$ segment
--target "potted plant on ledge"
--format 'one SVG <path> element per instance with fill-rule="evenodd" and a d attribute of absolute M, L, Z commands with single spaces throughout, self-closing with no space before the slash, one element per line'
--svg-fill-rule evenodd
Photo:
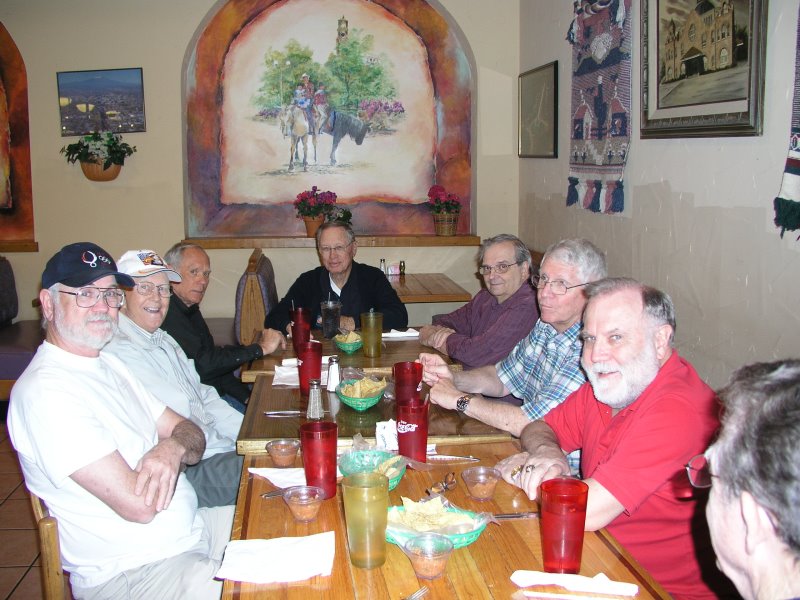
<path fill-rule="evenodd" d="M 121 135 L 110 132 L 96 132 L 82 137 L 77 142 L 64 146 L 60 151 L 70 163 L 80 162 L 83 173 L 89 179 L 95 181 L 110 181 L 117 177 L 126 158 L 136 152 L 136 147 L 123 142 Z"/>
<path fill-rule="evenodd" d="M 303 218 L 308 237 L 313 237 L 320 226 L 325 220 L 349 223 L 352 215 L 348 209 L 336 207 L 337 194 L 331 191 L 320 191 L 314 186 L 309 190 L 304 191 L 297 195 L 294 204 L 298 218 Z"/>
<path fill-rule="evenodd" d="M 460 215 L 461 205 L 460 198 L 455 194 L 447 192 L 443 186 L 439 185 L 433 185 L 428 192 L 428 207 L 433 215 L 435 234 L 441 236 L 452 236 L 456 234 L 458 222 Z"/>

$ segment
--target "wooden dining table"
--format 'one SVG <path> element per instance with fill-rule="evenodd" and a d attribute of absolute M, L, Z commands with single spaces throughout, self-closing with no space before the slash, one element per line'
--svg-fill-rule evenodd
<path fill-rule="evenodd" d="M 296 387 L 273 386 L 274 375 L 261 374 L 257 377 L 237 440 L 237 454 L 263 453 L 268 440 L 283 438 L 297 438 L 299 426 L 306 421 L 305 417 L 308 401 Z M 354 435 L 359 434 L 368 441 L 375 442 L 376 423 L 395 418 L 395 402 L 384 396 L 376 405 L 362 412 L 357 411 L 341 402 L 335 393 L 323 391 L 323 408 L 328 412 L 324 418 L 338 423 L 338 441 L 340 446 L 351 445 Z M 466 441 L 504 441 L 510 439 L 510 434 L 460 413 L 431 404 L 429 410 L 428 444 L 446 445 Z M 390 378 L 394 362 L 413 361 L 423 351 L 438 353 L 421 345 L 417 338 L 386 341 L 380 358 L 365 358 L 362 351 L 349 355 L 339 352 L 340 364 L 344 374 L 347 367 L 355 367 L 369 375 Z M 331 340 L 323 340 L 323 355 L 337 353 Z M 297 411 L 295 416 L 267 416 L 264 412 Z M 287 349 L 286 357 L 294 357 L 292 349 Z M 428 387 L 423 384 L 423 398 Z M 460 365 L 451 365 L 456 370 Z"/>
<path fill-rule="evenodd" d="M 467 302 L 471 300 L 471 294 L 443 273 L 416 273 L 400 275 L 388 275 L 387 278 L 403 303 L 432 303 L 455 302 Z"/>
<path fill-rule="evenodd" d="M 350 563 L 340 486 L 335 497 L 325 500 L 317 519 L 308 523 L 296 522 L 281 498 L 262 499 L 261 494 L 277 489 L 269 480 L 250 473 L 248 468 L 273 467 L 269 455 L 249 454 L 245 457 L 232 534 L 232 540 L 304 536 L 330 531 L 335 532 L 335 554 L 332 574 L 292 583 L 257 584 L 225 580 L 222 598 L 229 600 L 279 599 L 283 600 L 334 599 L 381 599 L 398 600 L 412 593 L 424 584 L 431 590 L 425 599 L 495 599 L 524 598 L 522 592 L 509 578 L 517 570 L 543 571 L 538 517 L 490 522 L 475 542 L 452 552 L 443 577 L 432 580 L 417 579 L 409 560 L 398 546 L 387 542 L 387 558 L 383 566 L 369 570 L 355 567 Z M 469 497 L 460 473 L 472 463 L 435 464 L 431 470 L 407 470 L 397 487 L 389 495 L 389 506 L 401 505 L 402 496 L 417 501 L 426 496 L 426 489 L 450 472 L 455 472 L 457 486 L 444 494 L 454 506 L 476 512 L 505 513 L 537 510 L 537 505 L 518 488 L 500 480 L 492 500 L 478 501 Z M 580 574 L 590 577 L 602 572 L 612 580 L 634 583 L 640 587 L 636 599 L 670 598 L 641 565 L 605 530 L 585 533 Z M 517 442 L 504 441 L 492 443 L 471 443 L 449 447 L 454 454 L 475 456 L 481 460 L 477 465 L 493 466 L 501 459 L 519 451 Z M 563 588 L 552 586 L 536 586 L 525 590 L 553 593 L 566 593 Z M 299 455 L 294 466 L 303 466 Z"/>

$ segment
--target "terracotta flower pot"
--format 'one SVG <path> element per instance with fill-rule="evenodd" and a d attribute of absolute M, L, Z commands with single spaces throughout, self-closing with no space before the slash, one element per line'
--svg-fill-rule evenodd
<path fill-rule="evenodd" d="M 456 234 L 458 222 L 460 216 L 460 212 L 454 213 L 433 213 L 434 227 L 436 235 L 443 236 L 452 236 Z"/>
<path fill-rule="evenodd" d="M 314 237 L 317 231 L 322 224 L 324 220 L 324 215 L 319 215 L 315 217 L 310 217 L 306 216 L 302 217 L 306 228 L 307 236 L 310 237 Z"/>
<path fill-rule="evenodd" d="M 102 163 L 92 162 L 85 162 L 81 161 L 80 163 L 82 171 L 88 180 L 101 182 L 110 181 L 116 179 L 120 172 L 122 165 L 116 164 L 111 164 L 109 168 L 104 170 Z"/>

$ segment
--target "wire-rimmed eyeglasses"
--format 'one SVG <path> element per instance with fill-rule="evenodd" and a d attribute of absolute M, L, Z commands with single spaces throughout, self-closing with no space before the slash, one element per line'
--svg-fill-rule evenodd
<path fill-rule="evenodd" d="M 169 298 L 172 294 L 171 286 L 168 284 L 157 285 L 151 282 L 143 282 L 141 283 L 136 283 L 135 286 L 136 291 L 141 295 L 145 296 L 149 296 L 156 292 L 161 298 Z"/>
<path fill-rule="evenodd" d="M 537 275 L 531 278 L 533 286 L 539 289 L 544 289 L 549 283 L 551 292 L 556 295 L 562 295 L 566 294 L 568 290 L 587 285 L 591 282 L 580 283 L 582 284 L 568 285 L 562 280 L 551 280 L 545 276 Z"/>
<path fill-rule="evenodd" d="M 95 306 L 102 296 L 106 304 L 110 308 L 119 308 L 123 306 L 125 298 L 123 291 L 117 288 L 82 287 L 75 292 L 62 290 L 58 292 L 74 296 L 78 307 L 85 308 L 90 308 Z"/>
<path fill-rule="evenodd" d="M 351 242 L 345 245 L 339 245 L 331 247 L 329 246 L 323 246 L 318 249 L 321 254 L 329 254 L 333 253 L 337 254 L 342 254 L 345 250 L 351 246 L 353 242 Z"/>
<path fill-rule="evenodd" d="M 489 265 L 482 265 L 478 267 L 478 271 L 483 275 L 489 275 L 493 272 L 499 274 L 503 274 L 507 272 L 512 266 L 520 265 L 522 262 L 516 262 L 512 263 L 499 263 L 493 266 Z"/>
<path fill-rule="evenodd" d="M 712 479 L 716 476 L 711 473 L 709 463 L 705 454 L 700 454 L 691 458 L 685 466 L 688 478 L 690 483 L 694 488 L 704 489 L 712 487 Z"/>

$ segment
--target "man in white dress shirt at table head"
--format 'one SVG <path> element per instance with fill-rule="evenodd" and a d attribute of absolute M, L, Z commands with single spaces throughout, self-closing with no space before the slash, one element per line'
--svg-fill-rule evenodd
<path fill-rule="evenodd" d="M 783 360 L 777 362 L 748 365 L 735 372 L 730 383 L 718 393 L 724 406 L 722 432 L 706 454 L 695 457 L 687 466 L 691 482 L 698 487 L 711 488 L 706 513 L 719 568 L 730 578 L 746 600 L 800 599 L 800 440 L 800 360 Z"/>
<path fill-rule="evenodd" d="M 157 398 L 177 413 L 193 422 L 202 429 L 206 439 L 206 449 L 201 460 L 195 465 L 187 467 L 186 475 L 197 493 L 199 506 L 219 506 L 235 504 L 239 485 L 243 457 L 236 455 L 236 439 L 244 416 L 222 399 L 214 387 L 202 384 L 192 360 L 188 358 L 177 342 L 160 327 L 168 310 L 172 283 L 180 283 L 182 276 L 167 266 L 163 259 L 152 250 L 132 250 L 123 254 L 117 264 L 119 271 L 133 277 L 134 287 L 125 290 L 126 300 L 120 311 L 118 331 L 102 352 L 112 354 L 124 362 Z"/>
<path fill-rule="evenodd" d="M 49 260 L 42 275 L 41 306 L 47 337 L 12 390 L 8 421 L 9 435 L 18 454 L 28 489 L 42 499 L 58 522 L 61 557 L 76 599 L 163 598 L 220 598 L 221 582 L 213 580 L 230 533 L 234 507 L 198 508 L 196 494 L 182 471 L 185 466 L 199 461 L 206 445 L 202 430 L 158 401 L 119 359 L 99 353 L 115 333 L 119 309 L 126 298 L 119 286 L 132 286 L 132 278 L 118 271 L 110 255 L 94 243 L 83 242 L 67 245 Z"/>
<path fill-rule="evenodd" d="M 544 254 L 539 274 L 534 278 L 541 315 L 532 331 L 518 343 L 507 357 L 498 363 L 460 372 L 452 372 L 440 356 L 423 353 L 419 358 L 424 367 L 423 378 L 431 387 L 431 401 L 445 408 L 462 412 L 485 423 L 518 436 L 527 424 L 545 414 L 586 381 L 580 366 L 581 343 L 579 336 L 585 301 L 582 287 L 607 275 L 605 256 L 592 242 L 584 239 L 567 239 L 551 245 Z M 510 393 L 524 401 L 521 407 L 495 400 Z M 579 458 L 574 456 L 574 468 L 578 466 Z"/>

